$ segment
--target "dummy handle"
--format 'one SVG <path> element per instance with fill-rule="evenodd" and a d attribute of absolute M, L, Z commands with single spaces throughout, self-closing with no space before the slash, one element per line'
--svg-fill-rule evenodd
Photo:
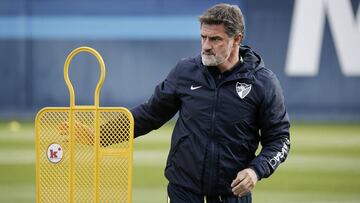
<path fill-rule="evenodd" d="M 64 67 L 64 78 L 69 91 L 70 97 L 70 108 L 75 107 L 75 96 L 74 89 L 70 80 L 68 71 L 69 69 L 69 65 L 73 58 L 75 56 L 81 52 L 86 52 L 90 53 L 97 58 L 98 61 L 100 66 L 101 74 L 100 72 L 100 77 L 95 90 L 94 99 L 94 105 L 95 107 L 99 107 L 99 94 L 105 78 L 105 64 L 100 54 L 94 49 L 90 47 L 79 47 L 72 51 L 68 56 L 65 62 Z"/>

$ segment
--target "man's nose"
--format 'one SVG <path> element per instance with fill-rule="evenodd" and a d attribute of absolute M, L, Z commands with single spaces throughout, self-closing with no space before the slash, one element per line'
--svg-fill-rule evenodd
<path fill-rule="evenodd" d="M 208 51 L 212 49 L 212 47 L 210 43 L 209 44 L 209 40 L 205 39 L 204 41 L 203 39 L 202 48 L 204 51 Z"/>

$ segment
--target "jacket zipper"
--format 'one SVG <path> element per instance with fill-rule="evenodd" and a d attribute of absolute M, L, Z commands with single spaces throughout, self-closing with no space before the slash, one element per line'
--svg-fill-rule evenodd
<path fill-rule="evenodd" d="M 228 82 L 233 81 L 231 80 L 225 80 L 218 84 L 218 86 L 215 85 L 215 97 L 213 107 L 211 123 L 211 127 L 210 146 L 210 161 L 211 165 L 209 166 L 215 166 L 210 168 L 209 177 L 210 182 L 216 183 L 219 182 L 213 179 L 217 178 L 215 176 L 216 170 L 218 170 L 217 159 L 217 153 L 215 139 L 215 122 L 217 109 L 219 92 L 222 85 Z M 211 184 L 209 188 L 211 193 L 213 191 L 216 184 Z"/>
<path fill-rule="evenodd" d="M 217 182 L 218 181 L 214 180 L 216 171 L 216 169 L 217 171 L 219 166 L 216 165 L 217 161 L 216 151 L 215 134 L 215 124 L 216 114 L 218 102 L 218 98 L 220 87 L 224 84 L 231 81 L 236 80 L 242 79 L 243 80 L 249 80 L 246 78 L 240 78 L 224 80 L 217 85 L 216 84 L 214 80 L 210 74 L 207 70 L 204 70 L 205 74 L 206 74 L 212 79 L 210 79 L 215 88 L 213 89 L 215 90 L 214 95 L 215 97 L 213 107 L 211 122 L 210 146 L 210 162 L 212 167 L 210 168 L 209 175 L 209 181 L 215 183 L 206 188 L 208 188 L 211 190 L 208 192 L 212 192 Z"/>
<path fill-rule="evenodd" d="M 215 126 L 216 110 L 217 102 L 218 88 L 213 78 L 209 72 L 206 68 L 203 68 L 202 70 L 205 75 L 206 75 L 210 82 L 211 88 L 212 86 L 215 92 L 214 93 L 215 99 L 214 99 L 212 112 L 211 119 L 211 124 L 210 139 L 210 155 L 209 160 L 210 158 L 210 163 L 215 163 L 214 157 L 215 148 L 215 144 L 213 140 L 214 139 L 215 131 Z M 210 167 L 210 169 L 204 169 L 206 170 L 210 170 L 209 173 L 209 180 L 212 181 L 214 174 L 215 167 Z M 207 192 L 211 192 L 213 183 L 209 185 L 202 188 L 206 188 L 205 191 L 206 193 L 206 190 L 210 189 L 211 190 Z M 207 166 L 207 164 L 204 165 Z"/>
<path fill-rule="evenodd" d="M 216 166 L 216 161 L 217 163 L 216 156 L 217 158 L 215 151 L 216 153 L 215 146 L 215 127 L 216 111 L 217 107 L 218 99 L 219 86 L 215 88 L 215 97 L 213 110 L 212 115 L 211 129 L 210 144 L 210 163 L 215 167 L 211 167 L 209 174 L 210 183 L 211 182 L 215 183 L 213 184 L 211 184 L 209 188 L 210 188 L 210 192 L 212 192 L 214 186 L 213 185 L 218 181 L 214 180 L 215 173 L 214 175 L 216 169 L 217 171 L 218 166 Z"/>
<path fill-rule="evenodd" d="M 215 156 L 215 154 L 216 148 L 214 139 L 215 135 L 215 122 L 218 99 L 219 90 L 222 85 L 228 82 L 236 80 L 245 80 L 250 83 L 252 83 L 252 80 L 248 78 L 244 77 L 239 77 L 225 80 L 221 82 L 217 85 L 216 84 L 213 78 L 209 72 L 206 68 L 202 69 L 205 75 L 209 78 L 215 91 L 214 96 L 215 94 L 214 104 L 212 113 L 211 124 L 210 145 L 210 163 L 214 164 L 214 167 L 211 167 L 209 174 L 209 179 L 215 183 L 210 185 L 210 187 L 205 187 L 210 189 L 209 193 L 210 192 L 212 192 L 214 186 L 217 181 L 213 180 L 215 175 L 214 176 L 215 170 L 218 170 L 218 166 L 216 166 L 217 160 L 216 161 L 217 156 Z"/>

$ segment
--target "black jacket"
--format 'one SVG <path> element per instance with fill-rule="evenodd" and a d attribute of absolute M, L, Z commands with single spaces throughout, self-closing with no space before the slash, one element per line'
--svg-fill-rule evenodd
<path fill-rule="evenodd" d="M 154 129 L 158 128 L 171 118 L 179 111 L 179 116 L 172 135 L 171 146 L 165 171 L 165 175 L 170 182 L 187 188 L 199 194 L 212 195 L 224 195 L 231 194 L 230 184 L 240 170 L 250 167 L 255 170 L 259 179 L 270 176 L 280 163 L 286 159 L 290 147 L 289 134 L 289 121 L 284 102 L 283 94 L 279 82 L 274 73 L 265 68 L 261 58 L 247 46 L 240 46 L 240 54 L 245 61 L 237 64 L 231 74 L 217 86 L 207 67 L 201 64 L 201 56 L 181 60 L 162 83 L 157 86 L 153 95 L 147 102 L 131 110 L 135 120 L 135 136 L 143 135 Z M 254 156 L 260 142 L 262 146 L 260 154 Z"/>

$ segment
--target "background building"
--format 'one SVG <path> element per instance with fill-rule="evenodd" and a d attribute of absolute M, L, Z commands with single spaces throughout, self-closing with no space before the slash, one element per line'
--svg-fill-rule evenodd
<path fill-rule="evenodd" d="M 33 0 L 1 0 L 0 8 L 0 119 L 32 118 L 39 109 L 46 106 L 68 106 L 69 98 L 63 77 L 63 64 L 67 56 L 73 49 L 83 45 L 93 47 L 101 53 L 107 66 L 107 75 L 100 97 L 102 106 L 119 106 L 132 107 L 146 100 L 151 94 L 156 84 L 160 82 L 181 58 L 196 55 L 200 52 L 200 31 L 197 17 L 208 7 L 221 1 L 208 0 L 204 1 L 176 0 L 172 1 L 156 0 L 120 1 L 115 0 L 99 1 L 92 0 L 64 1 Z M 249 1 L 227 1 L 227 3 L 240 5 L 246 17 L 246 37 L 243 43 L 250 46 L 262 56 L 266 65 L 278 75 L 284 89 L 287 105 L 291 118 L 297 120 L 360 120 L 360 66 L 358 62 L 360 55 L 360 28 L 359 1 L 305 0 L 285 0 L 269 1 L 263 0 Z M 75 89 L 77 104 L 92 104 L 93 92 L 99 76 L 99 72 L 96 60 L 86 54 L 75 57 L 70 70 L 70 76 Z"/>

